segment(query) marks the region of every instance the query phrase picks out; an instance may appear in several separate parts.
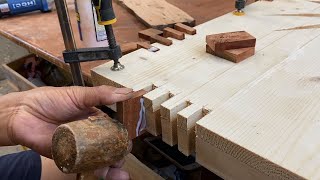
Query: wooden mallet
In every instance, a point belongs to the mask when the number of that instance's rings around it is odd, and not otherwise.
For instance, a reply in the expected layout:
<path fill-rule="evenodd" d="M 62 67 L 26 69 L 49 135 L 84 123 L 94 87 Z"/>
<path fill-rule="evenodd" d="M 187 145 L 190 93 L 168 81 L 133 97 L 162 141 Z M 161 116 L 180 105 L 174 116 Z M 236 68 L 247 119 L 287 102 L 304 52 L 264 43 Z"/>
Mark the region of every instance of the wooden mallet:
<path fill-rule="evenodd" d="M 90 117 L 86 120 L 76 121 L 61 125 L 55 130 L 52 141 L 52 153 L 54 161 L 60 170 L 65 173 L 78 173 L 92 171 L 104 167 L 110 166 L 123 159 L 131 150 L 129 136 L 128 138 L 128 133 L 124 126 L 118 122 L 106 116 L 98 116 L 96 117 Z"/>

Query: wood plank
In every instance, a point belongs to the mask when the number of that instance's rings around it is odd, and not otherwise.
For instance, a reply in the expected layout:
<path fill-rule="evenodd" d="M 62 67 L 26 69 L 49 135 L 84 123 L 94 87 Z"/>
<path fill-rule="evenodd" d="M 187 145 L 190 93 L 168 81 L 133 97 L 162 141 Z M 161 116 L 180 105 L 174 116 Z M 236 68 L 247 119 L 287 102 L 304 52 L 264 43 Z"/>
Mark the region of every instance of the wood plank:
<path fill-rule="evenodd" d="M 123 167 L 122 168 L 128 172 L 129 172 L 130 178 L 132 180 L 139 180 L 143 179 L 154 180 L 163 180 L 163 178 L 159 175 L 157 174 L 145 165 L 138 160 L 134 155 L 130 154 L 128 154 L 125 158 L 125 162 Z"/>
<path fill-rule="evenodd" d="M 176 107 L 182 103 L 187 101 L 193 104 L 199 104 L 206 105 L 206 109 L 214 109 L 218 104 L 222 103 L 233 95 L 238 91 L 244 86 L 249 83 L 264 72 L 273 66 L 282 61 L 287 57 L 294 51 L 302 47 L 307 43 L 318 35 L 319 35 L 320 31 L 309 31 L 307 35 L 305 32 L 298 31 L 289 35 L 262 51 L 256 54 L 252 59 L 248 61 L 254 60 L 254 62 L 245 62 L 231 69 L 227 72 L 210 82 L 205 85 L 200 89 L 187 96 L 182 99 L 175 101 L 173 99 L 162 104 L 161 107 L 162 114 L 162 118 L 167 119 L 171 117 L 170 121 L 175 121 L 175 115 L 177 112 Z M 298 36 L 299 33 L 300 38 L 295 39 L 297 44 L 291 43 L 290 45 L 285 43 Z M 264 62 L 265 62 L 267 66 L 257 66 Z M 175 139 L 175 137 L 170 137 L 170 139 Z M 269 51 L 271 54 L 267 55 Z M 174 133 L 169 133 L 175 135 Z"/>
<path fill-rule="evenodd" d="M 244 163 L 240 162 L 235 158 L 231 156 L 230 156 L 219 149 L 215 147 L 211 146 L 206 142 L 199 138 L 197 138 L 196 141 L 197 151 L 197 155 L 201 154 L 203 156 L 197 156 L 197 162 L 204 166 L 205 167 L 211 167 L 208 169 L 212 172 L 225 179 L 236 180 L 242 178 L 248 180 L 257 180 L 255 179 L 264 180 L 270 180 L 271 178 L 267 175 L 249 166 Z M 211 158 L 206 158 L 209 157 Z M 213 167 L 214 164 L 214 169 Z"/>
<path fill-rule="evenodd" d="M 126 8 L 132 13 L 140 19 L 142 23 L 149 27 L 155 28 L 158 29 L 162 29 L 177 23 L 185 23 L 190 25 L 193 26 L 195 25 L 195 21 L 192 17 L 182 10 L 175 6 L 169 3 L 165 0 L 159 0 L 155 1 L 151 0 L 116 0 L 116 2 Z"/>
<path fill-rule="evenodd" d="M 320 63 L 318 60 L 318 46 L 320 42 L 319 31 L 318 35 L 315 39 L 311 40 L 300 49 L 292 51 L 291 55 L 282 62 L 262 75 L 257 79 L 253 81 L 222 104 L 214 109 L 213 112 L 198 122 L 196 127 L 197 137 L 203 141 L 208 143 L 208 146 L 197 147 L 197 151 L 207 152 L 207 148 L 211 146 L 234 158 L 238 161 L 267 175 L 271 178 L 282 179 L 320 179 L 320 174 L 319 167 L 320 164 L 318 151 L 320 144 L 317 137 L 320 135 L 318 119 L 320 118 L 319 110 L 320 92 L 319 79 L 320 75 L 319 71 Z M 197 158 L 203 160 L 212 157 L 197 153 Z M 214 164 L 208 164 L 208 169 L 217 169 Z M 236 174 L 229 172 L 231 177 Z M 239 176 L 237 177 L 243 180 L 243 177 Z M 288 41 L 288 44 L 293 42 Z"/>
<path fill-rule="evenodd" d="M 2 64 L 2 70 L 4 71 L 6 79 L 7 79 L 15 86 L 16 86 L 18 91 L 25 91 L 33 89 L 38 87 L 29 81 L 24 77 L 17 72 L 15 71 L 17 70 L 21 67 L 22 67 L 25 61 L 25 59 L 30 57 L 34 55 L 28 55 L 23 57 L 22 57 L 8 64 Z"/>
<path fill-rule="evenodd" d="M 18 73 L 15 71 L 11 69 L 11 68 L 4 64 L 5 65 L 2 65 L 4 71 L 6 75 L 6 78 L 17 87 L 19 91 L 26 91 L 32 89 L 37 87 L 32 83 L 26 79 Z"/>
<path fill-rule="evenodd" d="M 173 44 L 170 48 L 159 44 L 153 44 L 161 49 L 160 51 L 155 53 L 147 52 L 143 49 L 134 52 L 127 55 L 122 58 L 122 62 L 127 68 L 120 72 L 113 72 L 108 69 L 113 65 L 108 63 L 94 69 L 93 72 L 104 84 L 113 85 L 120 87 L 129 87 L 137 90 L 141 89 L 152 90 L 153 85 L 160 84 L 165 87 L 168 86 L 168 91 L 175 96 L 166 101 L 161 104 L 165 109 L 171 110 L 163 113 L 163 121 L 173 122 L 174 128 L 178 112 L 185 108 L 187 104 L 184 98 L 208 82 L 234 67 L 238 66 L 205 53 L 205 36 L 209 34 L 244 30 L 257 37 L 259 43 L 257 45 L 257 52 L 261 51 L 274 42 L 284 37 L 290 33 L 286 31 L 274 31 L 280 28 L 306 24 L 309 20 L 290 17 L 283 17 L 280 21 L 278 17 L 265 15 L 268 13 L 273 14 L 281 12 L 284 6 L 289 11 L 308 11 L 312 12 L 319 7 L 310 2 L 302 1 L 295 1 L 289 5 L 283 1 L 276 1 L 272 3 L 268 2 L 258 2 L 247 7 L 246 12 L 250 14 L 234 21 L 236 17 L 231 13 L 197 27 L 198 34 L 191 36 L 186 34 L 186 39 L 182 41 L 173 40 Z M 273 60 L 265 69 L 268 69 L 277 63 Z M 174 85 L 176 93 L 172 93 L 169 84 Z M 305 8 L 296 10 L 297 5 Z M 256 66 L 258 66 L 253 64 L 250 68 Z M 177 139 L 176 132 L 175 134 L 174 138 Z M 170 143 L 175 144 L 177 140 Z M 268 8 L 268 12 L 264 11 Z M 155 103 L 154 107 L 158 107 Z"/>
<path fill-rule="evenodd" d="M 216 105 L 225 101 L 247 84 L 259 76 L 264 72 L 281 62 L 286 58 L 294 51 L 302 47 L 319 34 L 319 30 L 310 30 L 308 31 L 294 31 L 273 42 L 260 51 L 257 52 L 256 55 L 247 60 L 235 66 L 205 85 L 200 89 L 189 94 L 182 98 L 172 98 L 162 104 L 160 109 L 162 121 L 161 122 L 162 127 L 166 127 L 168 134 L 162 134 L 163 139 L 171 145 L 177 144 L 177 132 L 174 132 L 174 127 L 171 128 L 163 124 L 166 123 L 174 126 L 177 118 L 177 113 L 182 110 L 180 105 L 186 102 L 190 102 L 192 104 L 196 104 L 206 106 L 207 109 L 214 109 Z M 260 43 L 265 44 L 260 41 L 257 47 L 260 48 Z M 311 22 L 319 21 L 314 18 Z M 167 130 L 172 129 L 173 131 Z"/>

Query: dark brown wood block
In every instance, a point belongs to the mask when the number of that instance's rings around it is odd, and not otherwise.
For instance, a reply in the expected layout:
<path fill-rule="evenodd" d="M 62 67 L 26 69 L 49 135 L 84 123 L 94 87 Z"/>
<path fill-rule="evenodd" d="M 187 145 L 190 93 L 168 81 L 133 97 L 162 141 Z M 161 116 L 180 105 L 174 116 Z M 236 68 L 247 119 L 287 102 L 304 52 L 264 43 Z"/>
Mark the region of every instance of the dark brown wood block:
<path fill-rule="evenodd" d="M 140 99 L 141 99 L 143 95 L 147 93 L 147 91 L 141 90 L 136 92 L 135 92 L 132 98 L 128 100 L 122 102 L 118 102 L 117 105 L 117 117 L 120 122 L 122 122 L 127 129 L 129 134 L 129 138 L 133 140 L 136 136 L 137 138 L 136 131 L 136 130 L 139 118 L 140 115 L 139 115 L 141 108 L 140 103 Z"/>
<path fill-rule="evenodd" d="M 150 41 L 150 37 L 154 35 L 162 35 L 163 33 L 163 31 L 151 28 L 144 30 L 138 32 L 139 39 L 140 38 L 148 41 Z"/>
<path fill-rule="evenodd" d="M 212 50 L 210 46 L 207 45 L 206 48 L 206 52 L 213 55 L 217 56 L 235 63 L 238 63 L 254 55 L 255 53 L 255 47 L 244 48 L 236 49 L 226 50 L 223 52 L 216 52 Z"/>
<path fill-rule="evenodd" d="M 256 43 L 256 38 L 244 31 L 238 31 L 236 32 L 232 32 L 217 34 L 212 35 L 208 35 L 206 38 L 206 42 L 210 47 L 211 49 L 217 53 L 218 51 L 222 53 L 224 50 L 237 49 L 251 47 L 255 47 Z"/>
<path fill-rule="evenodd" d="M 185 35 L 184 33 L 168 27 L 164 29 L 163 32 L 164 32 L 163 36 L 167 38 L 167 37 L 171 37 L 176 39 L 181 40 L 185 39 Z"/>
<path fill-rule="evenodd" d="M 181 23 L 177 23 L 176 25 L 175 23 L 174 29 L 178 30 L 178 31 L 186 33 L 191 35 L 195 35 L 196 33 L 196 29 L 193 28 L 189 26 L 185 25 Z"/>
<path fill-rule="evenodd" d="M 255 53 L 255 47 L 248 47 L 250 48 L 233 49 L 229 50 L 225 50 L 223 54 L 225 55 L 226 59 L 231 61 L 235 63 L 238 63 L 254 55 Z"/>
<path fill-rule="evenodd" d="M 145 40 L 150 41 L 150 43 L 154 43 L 157 42 L 164 45 L 168 46 L 172 44 L 172 41 L 164 37 L 163 37 L 159 35 L 163 35 L 163 31 L 158 30 L 156 29 L 151 28 L 141 31 L 138 33 L 139 37 Z"/>

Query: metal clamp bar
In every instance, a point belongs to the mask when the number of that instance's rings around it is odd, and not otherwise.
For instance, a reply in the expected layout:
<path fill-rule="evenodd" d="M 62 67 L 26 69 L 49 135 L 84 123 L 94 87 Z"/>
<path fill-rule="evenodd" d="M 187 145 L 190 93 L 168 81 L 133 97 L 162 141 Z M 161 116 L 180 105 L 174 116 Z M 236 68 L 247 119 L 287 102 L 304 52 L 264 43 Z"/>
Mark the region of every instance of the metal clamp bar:
<path fill-rule="evenodd" d="M 122 52 L 121 51 L 120 46 L 117 45 L 114 49 L 110 49 L 109 47 L 86 48 L 70 51 L 65 51 L 63 52 L 64 60 L 66 63 L 79 62 L 83 62 L 97 60 L 117 59 L 118 59 L 122 56 Z"/>
<path fill-rule="evenodd" d="M 77 49 L 73 34 L 73 33 L 69 16 L 66 0 L 55 0 L 55 3 L 59 20 L 60 25 L 66 50 L 69 51 L 75 50 Z M 82 74 L 81 67 L 79 62 L 71 62 L 70 65 L 74 85 L 79 86 L 85 86 L 85 85 Z"/>

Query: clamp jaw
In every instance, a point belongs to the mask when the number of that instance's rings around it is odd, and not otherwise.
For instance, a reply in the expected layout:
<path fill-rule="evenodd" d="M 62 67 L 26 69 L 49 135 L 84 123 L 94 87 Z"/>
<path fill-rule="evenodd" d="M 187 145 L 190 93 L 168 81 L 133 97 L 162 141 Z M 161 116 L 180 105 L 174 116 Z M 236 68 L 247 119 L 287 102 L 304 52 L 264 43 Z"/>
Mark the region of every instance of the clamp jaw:
<path fill-rule="evenodd" d="M 115 13 L 112 6 L 112 0 L 91 0 L 96 10 L 98 24 L 106 26 L 105 27 L 108 43 L 109 43 L 109 47 L 88 48 L 84 48 L 75 50 L 67 50 L 63 52 L 64 61 L 67 63 L 82 62 L 98 60 L 104 60 L 111 59 L 115 62 L 111 70 L 115 71 L 119 71 L 125 68 L 120 64 L 119 59 L 123 56 L 119 45 L 117 45 L 112 26 L 116 21 Z"/>

